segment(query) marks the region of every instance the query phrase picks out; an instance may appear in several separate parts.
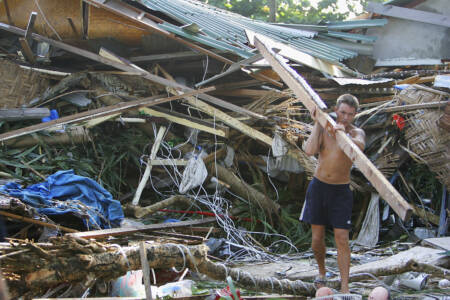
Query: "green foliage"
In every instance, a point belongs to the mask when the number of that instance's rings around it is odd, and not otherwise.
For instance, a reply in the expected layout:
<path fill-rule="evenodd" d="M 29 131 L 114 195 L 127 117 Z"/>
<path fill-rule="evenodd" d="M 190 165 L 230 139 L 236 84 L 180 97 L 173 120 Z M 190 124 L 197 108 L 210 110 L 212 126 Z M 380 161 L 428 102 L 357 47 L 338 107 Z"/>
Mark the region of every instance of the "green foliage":
<path fill-rule="evenodd" d="M 109 124 L 103 125 L 91 129 L 91 134 L 94 138 L 92 142 L 81 144 L 57 145 L 48 145 L 43 142 L 39 134 L 33 135 L 41 142 L 26 149 L 19 149 L 3 146 L 0 152 L 0 170 L 9 174 L 13 177 L 22 180 L 23 186 L 44 181 L 32 169 L 44 176 L 50 175 L 58 171 L 73 169 L 75 174 L 90 178 L 96 181 L 112 194 L 117 199 L 122 192 L 132 189 L 124 179 L 131 168 L 133 176 L 140 167 L 139 157 L 144 153 L 145 147 L 149 140 L 141 131 L 131 128 L 118 130 Z"/>
<path fill-rule="evenodd" d="M 364 0 L 360 1 L 350 0 L 345 0 L 346 9 L 339 8 L 337 4 L 339 0 L 322 0 L 317 2 L 317 6 L 313 4 L 317 1 L 301 0 L 276 0 L 277 9 L 276 14 L 276 22 L 283 23 L 297 23 L 314 24 L 323 21 L 337 21 L 346 19 L 351 13 L 356 14 L 360 13 L 360 6 L 356 4 L 361 4 L 364 9 L 370 0 Z M 254 19 L 265 21 L 269 21 L 270 11 L 270 2 L 274 0 L 204 0 L 202 2 Z M 383 0 L 373 0 L 376 2 L 383 2 Z"/>

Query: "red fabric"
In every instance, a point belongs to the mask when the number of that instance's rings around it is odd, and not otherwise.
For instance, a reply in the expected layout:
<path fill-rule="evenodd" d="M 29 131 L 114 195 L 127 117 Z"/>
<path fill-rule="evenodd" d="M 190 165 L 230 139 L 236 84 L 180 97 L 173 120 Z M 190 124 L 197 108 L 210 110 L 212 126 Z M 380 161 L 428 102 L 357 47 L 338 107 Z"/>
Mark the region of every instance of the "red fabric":
<path fill-rule="evenodd" d="M 216 295 L 215 300 L 219 300 L 222 297 L 229 296 L 234 300 L 242 300 L 240 293 L 241 292 L 237 289 L 236 288 L 236 292 L 238 299 L 234 299 L 234 296 L 229 287 L 228 285 L 226 288 L 224 288 L 221 290 L 216 291 Z"/>
<path fill-rule="evenodd" d="M 400 115 L 398 114 L 394 114 L 393 117 L 393 124 L 395 121 L 396 126 L 401 130 L 403 130 L 404 127 L 406 123 L 404 118 Z"/>

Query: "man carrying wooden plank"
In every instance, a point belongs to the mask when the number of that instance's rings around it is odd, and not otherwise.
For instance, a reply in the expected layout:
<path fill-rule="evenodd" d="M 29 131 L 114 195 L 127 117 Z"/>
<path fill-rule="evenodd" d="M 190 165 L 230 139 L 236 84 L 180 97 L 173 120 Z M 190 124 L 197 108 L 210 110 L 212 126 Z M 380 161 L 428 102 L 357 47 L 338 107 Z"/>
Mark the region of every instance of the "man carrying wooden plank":
<path fill-rule="evenodd" d="M 349 233 L 351 226 L 351 219 L 353 200 L 352 192 L 349 187 L 350 177 L 350 170 L 353 163 L 338 145 L 337 140 L 316 121 L 316 110 L 312 110 L 311 115 L 315 122 L 312 132 L 304 145 L 304 152 L 310 156 L 318 154 L 318 162 L 313 179 L 310 183 L 306 195 L 305 204 L 301 213 L 300 220 L 311 224 L 312 232 L 312 247 L 319 269 L 319 276 L 316 282 L 318 287 L 325 284 L 326 271 L 325 266 L 325 226 L 332 225 L 338 254 L 338 263 L 341 279 L 341 293 L 349 293 L 348 285 L 350 262 Z M 345 94 L 338 97 L 335 109 L 337 117 L 336 124 L 331 132 L 341 130 L 363 151 L 365 144 L 365 134 L 363 130 L 358 128 L 352 124 L 359 105 L 357 98 L 349 94 Z"/>

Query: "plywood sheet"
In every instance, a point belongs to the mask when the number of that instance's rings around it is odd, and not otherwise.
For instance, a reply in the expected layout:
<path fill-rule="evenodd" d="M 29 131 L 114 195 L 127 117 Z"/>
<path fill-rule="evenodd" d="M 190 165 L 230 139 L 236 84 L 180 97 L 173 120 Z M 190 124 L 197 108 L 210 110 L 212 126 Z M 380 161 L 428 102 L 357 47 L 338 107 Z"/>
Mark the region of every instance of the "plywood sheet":
<path fill-rule="evenodd" d="M 37 12 L 37 17 L 34 26 L 34 32 L 56 39 L 56 35 L 51 28 L 52 26 L 54 29 L 62 39 L 73 39 L 81 37 L 82 29 L 81 30 L 82 20 L 81 0 L 66 0 L 62 1 L 48 0 L 22 0 L 18 1 L 6 0 L 9 8 L 11 19 L 15 26 L 24 29 L 26 29 L 31 11 Z M 5 0 L 0 2 L 0 21 L 9 24 L 9 22 L 5 7 Z M 77 33 L 75 33 L 70 25 L 68 18 L 71 18 L 74 24 Z M 50 25 L 46 23 L 45 19 L 46 19 Z M 39 7 L 35 4 L 38 3 Z"/>
<path fill-rule="evenodd" d="M 138 23 L 131 21 L 120 16 L 116 15 L 101 8 L 97 8 L 93 6 L 89 6 L 89 14 L 88 35 L 89 39 L 106 38 L 113 38 L 124 43 L 136 45 L 142 43 L 142 37 L 151 34 L 151 32 Z"/>

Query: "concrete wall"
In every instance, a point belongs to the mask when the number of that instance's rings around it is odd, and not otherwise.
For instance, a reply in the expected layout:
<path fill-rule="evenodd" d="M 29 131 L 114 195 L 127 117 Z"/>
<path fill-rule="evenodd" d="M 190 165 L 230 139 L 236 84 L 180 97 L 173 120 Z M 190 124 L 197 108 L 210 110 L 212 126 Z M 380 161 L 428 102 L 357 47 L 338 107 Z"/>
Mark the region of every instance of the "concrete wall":
<path fill-rule="evenodd" d="M 450 59 L 450 28 L 436 25 L 390 17 L 386 17 L 390 21 L 383 27 L 368 30 L 367 35 L 376 35 L 378 38 L 374 45 L 373 54 L 374 59 L 378 60 L 403 59 L 413 59 L 417 60 L 422 59 Z M 442 14 L 450 16 L 450 1 L 446 0 L 429 0 L 413 8 L 415 9 L 430 12 Z"/>

